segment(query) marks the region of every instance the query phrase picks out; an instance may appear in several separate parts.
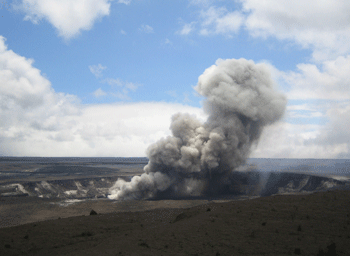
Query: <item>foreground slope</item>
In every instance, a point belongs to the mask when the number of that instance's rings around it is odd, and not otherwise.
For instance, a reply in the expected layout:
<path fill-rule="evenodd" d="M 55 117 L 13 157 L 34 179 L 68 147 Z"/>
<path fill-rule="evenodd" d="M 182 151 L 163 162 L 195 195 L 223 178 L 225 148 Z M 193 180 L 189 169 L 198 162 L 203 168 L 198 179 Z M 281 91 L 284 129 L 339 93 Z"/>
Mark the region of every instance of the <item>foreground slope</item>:
<path fill-rule="evenodd" d="M 186 209 L 158 209 L 150 211 L 106 214 L 65 218 L 0 229 L 0 255 L 299 255 L 348 255 L 350 248 L 350 192 L 337 190 L 303 195 L 279 195 L 248 200 L 222 203 L 210 203 Z"/>

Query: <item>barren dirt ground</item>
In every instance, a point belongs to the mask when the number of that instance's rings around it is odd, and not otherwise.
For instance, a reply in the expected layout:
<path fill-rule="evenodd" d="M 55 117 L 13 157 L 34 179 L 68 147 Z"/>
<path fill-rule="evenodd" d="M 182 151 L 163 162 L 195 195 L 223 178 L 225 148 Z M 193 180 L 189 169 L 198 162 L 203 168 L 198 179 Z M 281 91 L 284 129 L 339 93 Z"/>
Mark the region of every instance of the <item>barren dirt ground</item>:
<path fill-rule="evenodd" d="M 314 193 L 307 195 L 288 195 L 267 197 L 241 201 L 204 203 L 187 209 L 161 208 L 139 212 L 117 212 L 93 215 L 70 217 L 62 215 L 62 218 L 0 229 L 0 255 L 182 255 L 349 255 L 350 247 L 350 191 L 330 191 Z M 106 211 L 102 202 L 99 206 L 90 204 L 98 214 Z M 129 204 L 145 203 L 136 201 Z"/>

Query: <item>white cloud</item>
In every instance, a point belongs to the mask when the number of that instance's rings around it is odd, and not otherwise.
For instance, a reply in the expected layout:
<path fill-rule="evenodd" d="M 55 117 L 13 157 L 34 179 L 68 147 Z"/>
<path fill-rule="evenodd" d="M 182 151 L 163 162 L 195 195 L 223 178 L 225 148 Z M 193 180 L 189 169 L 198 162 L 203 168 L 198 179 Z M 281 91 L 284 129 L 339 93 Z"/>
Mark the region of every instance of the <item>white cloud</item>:
<path fill-rule="evenodd" d="M 211 5 L 214 1 L 215 0 L 190 0 L 190 4 L 193 5 L 198 5 L 206 7 Z"/>
<path fill-rule="evenodd" d="M 201 19 L 201 27 L 200 33 L 201 35 L 220 34 L 226 34 L 230 35 L 232 33 L 237 33 L 243 23 L 244 19 L 243 15 L 237 11 L 230 12 L 224 7 L 216 7 L 212 6 L 206 10 L 202 10 L 200 15 Z"/>
<path fill-rule="evenodd" d="M 347 146 L 342 143 L 340 144 L 330 144 L 320 145 L 316 142 L 320 135 L 320 131 L 321 127 L 318 125 L 305 125 L 284 123 L 282 122 L 275 125 L 265 128 L 258 145 L 252 152 L 251 157 L 264 158 L 331 158 L 339 158 L 348 152 Z"/>
<path fill-rule="evenodd" d="M 333 60 L 323 62 L 320 68 L 313 64 L 298 64 L 296 72 L 292 71 L 288 72 L 280 72 L 280 81 L 289 87 L 287 94 L 289 99 L 322 99 L 341 100 L 350 99 L 350 55 L 345 57 L 341 56 Z"/>
<path fill-rule="evenodd" d="M 184 104 L 188 104 L 188 103 L 192 102 L 189 97 L 190 97 L 190 94 L 188 92 L 184 92 L 183 91 L 182 96 L 178 95 L 178 93 L 174 90 L 168 90 L 170 91 L 166 91 L 165 93 L 172 97 L 177 103 L 178 101 L 184 103 Z"/>
<path fill-rule="evenodd" d="M 207 35 L 220 34 L 228 36 L 238 32 L 240 28 L 244 27 L 252 36 L 265 38 L 272 36 L 280 40 L 290 40 L 304 47 L 312 50 L 314 60 L 319 61 L 334 59 L 340 55 L 345 55 L 350 53 L 350 18 L 350 1 L 337 1 L 327 0 L 315 2 L 314 0 L 297 1 L 283 0 L 272 0 L 268 1 L 254 0 L 237 0 L 235 5 L 228 1 L 190 0 L 190 5 L 196 5 L 200 10 L 196 20 L 187 24 L 181 30 L 183 35 L 193 32 L 194 28 L 189 26 L 188 24 L 198 23 L 200 26 L 200 35 Z M 235 8 L 233 11 L 229 11 L 228 6 Z M 237 3 L 241 4 L 240 8 Z"/>
<path fill-rule="evenodd" d="M 346 146 L 347 150 L 348 151 L 343 153 L 347 155 L 348 159 L 350 156 L 350 128 L 349 130 L 350 124 L 350 105 L 349 101 L 344 103 L 336 104 L 331 108 L 327 111 L 327 115 L 330 121 L 326 126 L 322 127 L 320 137 L 316 140 L 312 142 L 319 145 L 341 145 Z"/>
<path fill-rule="evenodd" d="M 100 88 L 97 89 L 97 90 L 93 92 L 93 95 L 98 98 L 104 96 L 108 94 Z"/>
<path fill-rule="evenodd" d="M 75 97 L 54 92 L 49 81 L 42 76 L 39 70 L 32 66 L 33 61 L 20 56 L 10 50 L 7 50 L 3 37 L 0 37 L 0 114 L 2 118 L 0 125 L 0 140 L 2 144 L 0 154 L 7 155 L 65 156 L 143 156 L 146 148 L 149 144 L 168 134 L 171 115 L 179 111 L 194 113 L 198 115 L 203 115 L 200 109 L 178 104 L 153 103 L 112 104 L 90 105 L 80 105 Z M 127 87 L 133 91 L 134 85 L 128 82 Z M 101 90 L 96 91 L 101 95 L 105 92 Z"/>
<path fill-rule="evenodd" d="M 148 146 L 162 137 L 170 135 L 169 129 L 171 116 L 178 112 L 187 112 L 196 114 L 198 116 L 202 115 L 201 109 L 178 104 L 158 103 L 132 103 L 128 104 L 109 104 L 89 105 L 82 108 L 82 114 L 78 116 L 72 117 L 66 116 L 61 119 L 62 125 L 59 129 L 52 131 L 32 130 L 18 141 L 8 141 L 2 138 L 4 149 L 7 145 L 7 151 L 0 152 L 5 155 L 24 155 L 47 156 L 120 156 L 124 157 L 139 156 L 145 156 L 145 151 Z"/>
<path fill-rule="evenodd" d="M 322 113 L 317 111 L 318 112 L 305 113 L 301 113 L 297 111 L 290 111 L 288 112 L 287 113 L 287 117 L 292 118 L 316 118 L 323 117 L 323 114 Z"/>
<path fill-rule="evenodd" d="M 142 86 L 140 84 L 129 82 L 122 81 L 121 79 L 120 79 L 107 78 L 100 81 L 102 83 L 106 83 L 111 86 L 111 89 L 109 93 L 108 94 L 113 96 L 119 99 L 124 100 L 130 100 L 129 93 L 131 91 L 136 91 L 139 86 Z"/>
<path fill-rule="evenodd" d="M 102 76 L 102 71 L 106 69 L 108 67 L 103 66 L 100 64 L 96 65 L 93 65 L 89 66 L 89 69 L 91 73 L 95 75 L 96 78 L 98 78 Z"/>
<path fill-rule="evenodd" d="M 128 34 L 123 30 L 122 30 L 119 32 L 123 35 L 124 35 Z"/>
<path fill-rule="evenodd" d="M 105 83 L 106 83 L 111 86 L 115 86 L 113 85 L 119 86 L 123 86 L 123 82 L 119 79 L 109 78 L 105 78 L 107 79 L 104 79 L 100 82 Z"/>
<path fill-rule="evenodd" d="M 40 71 L 32 66 L 34 61 L 18 55 L 12 51 L 7 49 L 4 38 L 0 35 L 0 114 L 1 118 L 0 129 L 0 141 L 2 141 L 2 146 L 3 150 L 9 150 L 12 146 L 12 142 L 17 142 L 25 140 L 30 135 L 32 131 L 56 131 L 62 128 L 62 122 L 63 117 L 79 116 L 81 112 L 79 105 L 79 100 L 74 96 L 61 93 L 57 93 L 53 90 L 49 81 L 41 75 Z"/>
<path fill-rule="evenodd" d="M 309 47 L 314 50 L 313 57 L 317 60 L 331 59 L 337 56 L 349 53 L 350 47 L 349 43 L 350 39 L 350 1 L 334 1 L 330 0 L 318 1 L 308 0 L 300 1 L 278 0 L 265 1 L 255 0 L 241 0 L 243 11 L 247 16 L 245 24 L 247 28 L 252 35 L 261 37 L 274 36 L 279 39 L 290 39 L 305 47 Z"/>
<path fill-rule="evenodd" d="M 308 104 L 304 103 L 306 104 L 295 105 L 291 105 L 287 106 L 287 110 L 286 114 L 287 118 L 317 118 L 324 117 L 324 114 L 320 111 L 320 107 L 311 106 L 311 104 Z"/>
<path fill-rule="evenodd" d="M 129 5 L 130 4 L 132 0 L 118 0 L 118 3 L 125 4 L 125 5 Z"/>
<path fill-rule="evenodd" d="M 105 96 L 107 95 L 112 96 L 121 100 L 130 100 L 129 93 L 131 91 L 136 91 L 139 86 L 141 86 L 140 84 L 124 81 L 118 78 L 106 78 L 102 79 L 103 76 L 102 71 L 108 67 L 103 66 L 100 64 L 97 65 L 95 65 L 89 66 L 90 71 L 94 74 L 96 78 L 98 78 L 100 83 L 105 83 L 111 86 L 111 89 L 107 92 L 103 90 L 100 88 L 93 92 L 92 94 L 96 97 L 100 97 Z"/>
<path fill-rule="evenodd" d="M 181 35 L 187 35 L 191 33 L 194 29 L 195 22 L 190 22 L 192 23 L 184 24 L 182 29 L 180 31 L 176 32 Z"/>
<path fill-rule="evenodd" d="M 333 60 L 324 61 L 319 64 L 299 64 L 296 71 L 281 72 L 275 68 L 273 73 L 275 78 L 285 85 L 288 99 L 301 100 L 305 104 L 287 106 L 287 118 L 304 118 L 305 120 L 313 118 L 314 122 L 321 119 L 328 120 L 328 124 L 319 126 L 286 123 L 276 128 L 270 128 L 265 132 L 259 145 L 258 150 L 254 152 L 254 156 L 259 157 L 264 157 L 268 156 L 273 157 L 314 158 L 350 158 L 350 134 L 348 128 L 350 124 L 350 72 L 350 55 L 346 56 L 340 56 Z"/>
<path fill-rule="evenodd" d="M 238 11 L 228 11 L 226 7 L 222 7 L 210 6 L 211 1 L 192 1 L 191 3 L 201 6 L 201 10 L 197 20 L 189 23 L 185 23 L 182 28 L 177 33 L 181 35 L 188 35 L 194 31 L 195 31 L 195 25 L 198 24 L 200 28 L 199 34 L 204 36 L 216 34 L 221 34 L 231 36 L 231 34 L 238 32 L 244 21 L 244 16 Z"/>
<path fill-rule="evenodd" d="M 134 83 L 128 82 L 125 83 L 125 88 L 133 91 L 137 91 L 136 90 L 139 86 L 139 85 Z"/>
<path fill-rule="evenodd" d="M 172 45 L 170 44 L 172 44 L 171 39 L 170 41 L 167 37 L 164 42 L 166 44 Z"/>
<path fill-rule="evenodd" d="M 296 71 L 290 71 L 282 72 L 270 64 L 269 66 L 274 79 L 283 85 L 289 100 L 297 100 L 303 104 L 294 104 L 287 106 L 286 119 L 290 118 L 299 119 L 303 117 L 304 121 L 300 122 L 293 120 L 294 123 L 281 122 L 266 128 L 262 136 L 256 149 L 252 151 L 251 157 L 288 158 L 350 158 L 350 133 L 348 128 L 350 124 L 350 75 L 348 71 L 350 68 L 350 56 L 341 56 L 333 60 L 323 61 L 320 65 L 312 64 L 299 64 Z M 323 121 L 318 124 L 303 124 L 307 119 L 313 118 L 313 123 L 317 123 L 322 117 Z M 329 123 L 322 124 L 327 119 Z"/>
<path fill-rule="evenodd" d="M 154 31 L 152 27 L 148 25 L 143 24 L 139 29 L 141 31 L 145 33 L 154 33 Z"/>
<path fill-rule="evenodd" d="M 0 151 L 1 155 L 28 156 L 144 156 L 145 149 L 160 138 L 169 135 L 170 116 L 178 112 L 187 112 L 195 114 L 205 121 L 202 109 L 179 104 L 173 104 L 160 102 L 116 104 L 82 105 L 76 96 L 55 92 L 48 80 L 41 75 L 40 71 L 33 66 L 34 61 L 21 56 L 6 48 L 4 37 L 0 37 L 0 140 L 1 144 Z M 350 105 L 347 100 L 336 105 L 325 106 L 328 110 L 326 114 L 330 121 L 327 125 L 311 125 L 291 124 L 284 122 L 266 128 L 257 147 L 253 152 L 252 157 L 268 157 L 329 158 L 350 157 L 350 134 L 348 128 L 350 124 Z M 297 106 L 290 106 L 288 110 L 293 111 L 303 110 L 317 113 L 312 106 L 305 104 Z M 122 82 L 120 97 L 125 97 L 124 90 L 134 90 L 134 84 Z M 339 70 L 336 63 L 329 62 L 326 70 Z"/>
<path fill-rule="evenodd" d="M 310 111 L 314 111 L 317 109 L 313 107 L 308 104 L 304 103 L 304 104 L 295 105 L 291 105 L 287 106 L 287 110 L 289 111 L 298 110 Z"/>
<path fill-rule="evenodd" d="M 22 0 L 21 4 L 19 7 L 26 15 L 24 19 L 29 20 L 36 24 L 41 20 L 44 19 L 53 25 L 58 31 L 59 35 L 66 39 L 69 39 L 79 34 L 83 30 L 90 30 L 95 22 L 105 16 L 108 16 L 110 12 L 110 0 L 75 0 L 73 1 L 69 0 Z"/>
<path fill-rule="evenodd" d="M 123 90 L 120 90 L 116 92 L 112 92 L 111 95 L 115 96 L 114 97 L 119 99 L 123 101 L 124 100 L 128 100 L 132 99 L 128 96 L 129 91 L 125 89 L 121 89 Z"/>
<path fill-rule="evenodd" d="M 264 131 L 257 147 L 252 153 L 252 157 L 289 158 L 350 158 L 350 103 L 347 101 L 342 103 L 332 104 L 326 114 L 330 121 L 325 125 L 295 124 L 285 123 L 281 122 L 275 125 L 266 128 Z"/>
<path fill-rule="evenodd" d="M 0 127 L 0 154 L 18 156 L 144 156 L 146 148 L 152 143 L 164 136 L 169 135 L 170 117 L 177 112 L 187 112 L 192 113 L 203 119 L 203 113 L 201 109 L 180 104 L 156 103 L 104 104 L 96 105 L 82 105 L 75 96 L 55 92 L 48 80 L 41 75 L 40 71 L 33 66 L 33 60 L 27 59 L 7 49 L 4 38 L 0 36 L 0 114 L 1 118 Z M 127 86 L 131 91 L 135 85 L 128 83 Z"/>

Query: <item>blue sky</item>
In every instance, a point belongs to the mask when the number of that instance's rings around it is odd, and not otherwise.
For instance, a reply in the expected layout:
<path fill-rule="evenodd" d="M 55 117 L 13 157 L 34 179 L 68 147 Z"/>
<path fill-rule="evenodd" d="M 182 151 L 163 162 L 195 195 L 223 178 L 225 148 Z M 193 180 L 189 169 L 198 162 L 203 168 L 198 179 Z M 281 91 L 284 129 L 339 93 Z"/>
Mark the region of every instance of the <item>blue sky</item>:
<path fill-rule="evenodd" d="M 350 21 L 349 17 L 350 5 L 347 1 L 302 1 L 272 0 L 268 1 L 248 0 L 225 1 L 197 0 L 164 1 L 158 0 L 60 0 L 18 0 L 0 3 L 0 91 L 1 109 L 0 138 L 1 144 L 0 155 L 69 156 L 144 156 L 147 146 L 162 137 L 169 135 L 170 117 L 177 112 L 187 112 L 195 114 L 205 121 L 205 116 L 201 108 L 201 98 L 196 95 L 193 89 L 202 73 L 219 59 L 243 58 L 268 64 L 273 78 L 281 91 L 287 95 L 288 103 L 286 114 L 282 121 L 266 129 L 258 146 L 252 150 L 252 157 L 350 158 L 350 133 L 348 129 L 350 117 L 350 55 Z"/>

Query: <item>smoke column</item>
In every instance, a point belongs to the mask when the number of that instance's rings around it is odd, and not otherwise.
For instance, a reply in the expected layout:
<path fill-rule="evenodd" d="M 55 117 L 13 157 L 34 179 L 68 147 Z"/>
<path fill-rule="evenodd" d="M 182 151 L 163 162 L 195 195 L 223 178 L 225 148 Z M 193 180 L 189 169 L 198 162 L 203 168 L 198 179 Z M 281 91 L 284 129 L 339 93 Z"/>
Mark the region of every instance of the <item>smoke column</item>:
<path fill-rule="evenodd" d="M 234 180 L 229 178 L 233 170 L 243 164 L 249 155 L 251 146 L 258 141 L 264 126 L 271 124 L 283 117 L 287 101 L 285 96 L 274 90 L 274 85 L 268 67 L 264 64 L 255 64 L 252 60 L 240 59 L 231 59 L 225 60 L 219 59 L 200 76 L 195 90 L 206 98 L 204 102 L 204 110 L 209 116 L 204 124 L 193 115 L 178 113 L 173 116 L 170 128 L 172 135 L 162 139 L 150 146 L 146 151 L 149 162 L 144 168 L 145 173 L 140 176 L 134 176 L 129 183 L 120 178 L 110 190 L 109 198 L 118 200 L 150 198 L 197 196 L 206 195 L 217 195 L 229 191 L 234 185 Z"/>

